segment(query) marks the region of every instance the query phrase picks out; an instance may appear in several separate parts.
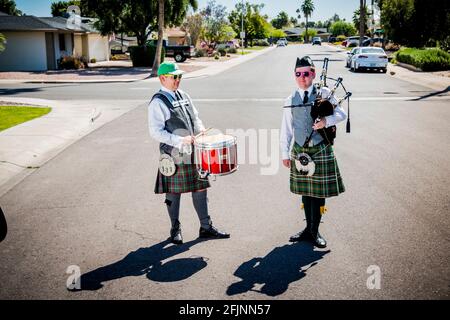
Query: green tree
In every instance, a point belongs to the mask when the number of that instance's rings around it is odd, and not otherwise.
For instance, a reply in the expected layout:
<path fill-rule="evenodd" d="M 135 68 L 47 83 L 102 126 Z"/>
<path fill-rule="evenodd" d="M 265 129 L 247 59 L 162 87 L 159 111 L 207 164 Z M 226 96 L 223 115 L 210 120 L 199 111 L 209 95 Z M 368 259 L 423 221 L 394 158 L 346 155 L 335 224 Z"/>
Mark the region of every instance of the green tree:
<path fill-rule="evenodd" d="M 243 5 L 241 3 L 237 3 L 234 10 L 230 14 L 228 18 L 231 25 L 237 34 L 241 31 L 241 18 L 243 18 L 243 27 L 245 34 L 245 47 L 249 42 L 252 47 L 254 39 L 263 39 L 268 37 L 271 29 L 271 24 L 265 19 L 268 17 L 260 15 L 260 11 L 264 6 L 264 4 L 251 4 L 247 2 Z"/>
<path fill-rule="evenodd" d="M 152 77 L 156 77 L 160 65 L 162 52 L 164 29 L 166 25 L 166 18 L 165 16 L 168 12 L 168 23 L 180 25 L 182 21 L 185 17 L 189 6 L 192 6 L 195 11 L 198 5 L 196 0 L 158 0 L 158 39 L 157 43 L 155 56 L 151 74 Z M 174 6 L 170 9 L 165 11 L 165 4 Z"/>
<path fill-rule="evenodd" d="M 311 38 L 317 35 L 317 31 L 315 30 L 306 30 L 300 35 L 304 38 L 302 39 Z"/>
<path fill-rule="evenodd" d="M 408 45 L 413 37 L 416 37 L 420 30 L 413 30 L 414 4 L 414 0 L 384 0 L 382 5 L 381 18 L 381 22 L 388 37 L 397 43 L 406 44 Z"/>
<path fill-rule="evenodd" d="M 355 9 L 352 19 L 353 23 L 356 29 L 359 30 L 360 26 L 360 9 L 359 7 L 356 11 Z M 367 14 L 368 10 L 367 6 L 365 6 L 364 25 L 364 30 L 363 35 L 365 35 L 367 33 L 368 29 L 368 23 L 369 17 Z"/>
<path fill-rule="evenodd" d="M 138 45 L 144 45 L 150 33 L 158 29 L 158 0 L 86 0 L 88 11 L 95 11 L 98 20 L 95 24 L 103 35 L 109 34 L 113 32 L 124 32 L 135 35 L 137 38 Z M 165 9 L 164 12 L 164 26 L 171 25 L 181 25 L 190 6 L 196 10 L 197 6 L 197 0 L 164 0 Z"/>
<path fill-rule="evenodd" d="M 305 33 L 307 37 L 308 35 L 308 17 L 310 17 L 315 8 L 312 0 L 304 0 L 301 6 L 301 11 L 305 17 L 306 21 L 306 31 Z M 305 43 L 308 43 L 308 37 L 305 38 Z"/>
<path fill-rule="evenodd" d="M 270 37 L 273 38 L 277 39 L 281 38 L 286 37 L 286 35 L 284 31 L 280 29 L 272 29 L 269 34 Z"/>
<path fill-rule="evenodd" d="M 22 12 L 18 9 L 16 7 L 15 1 L 11 0 L 0 0 L 0 11 L 9 15 L 17 16 L 21 16 L 22 14 Z"/>
<path fill-rule="evenodd" d="M 220 42 L 223 37 L 223 32 L 224 28 L 227 24 L 226 16 L 227 14 L 226 7 L 220 4 L 217 4 L 215 0 L 209 0 L 206 7 L 201 13 L 204 21 L 204 28 L 202 36 L 208 43 L 216 43 Z"/>
<path fill-rule="evenodd" d="M 297 18 L 291 17 L 289 21 L 292 26 L 294 27 L 298 25 L 298 21 Z"/>
<path fill-rule="evenodd" d="M 191 45 L 197 46 L 196 45 L 203 31 L 203 18 L 201 14 L 200 13 L 196 13 L 196 14 L 189 15 L 183 23 L 181 27 L 181 29 L 189 34 L 191 42 Z"/>
<path fill-rule="evenodd" d="M 289 17 L 287 13 L 283 11 L 281 11 L 277 16 L 276 18 L 271 21 L 272 26 L 277 29 L 281 29 L 284 27 L 288 26 L 289 22 Z"/>
<path fill-rule="evenodd" d="M 342 21 L 337 21 L 332 23 L 329 29 L 330 33 L 334 36 L 342 35 L 349 36 L 355 35 L 357 31 L 353 24 Z"/>

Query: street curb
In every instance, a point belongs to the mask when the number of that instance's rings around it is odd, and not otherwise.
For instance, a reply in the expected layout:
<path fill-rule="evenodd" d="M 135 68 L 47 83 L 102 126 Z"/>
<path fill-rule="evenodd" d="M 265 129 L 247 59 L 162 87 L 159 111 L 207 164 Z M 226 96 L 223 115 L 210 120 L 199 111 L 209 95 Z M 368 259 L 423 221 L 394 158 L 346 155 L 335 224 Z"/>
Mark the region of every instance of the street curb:
<path fill-rule="evenodd" d="M 34 84 L 51 84 L 72 83 L 127 83 L 141 81 L 151 78 L 149 76 L 142 79 L 125 79 L 121 80 L 117 79 L 111 80 L 108 79 L 104 80 L 47 80 L 49 81 L 43 80 L 6 80 L 4 79 L 0 80 L 0 84 L 4 83 L 7 84 L 21 83 Z"/>
<path fill-rule="evenodd" d="M 414 72 L 423 72 L 423 70 L 412 65 L 400 62 L 397 62 L 396 65 L 397 65 L 404 68 Z"/>

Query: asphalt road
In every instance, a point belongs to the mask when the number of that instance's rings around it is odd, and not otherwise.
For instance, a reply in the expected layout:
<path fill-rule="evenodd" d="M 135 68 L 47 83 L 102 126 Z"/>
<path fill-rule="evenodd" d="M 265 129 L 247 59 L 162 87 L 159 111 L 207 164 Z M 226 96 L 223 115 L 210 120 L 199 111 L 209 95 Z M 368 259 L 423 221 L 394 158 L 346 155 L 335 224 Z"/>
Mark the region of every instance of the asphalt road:
<path fill-rule="evenodd" d="M 450 299 L 449 244 L 449 193 L 450 161 L 449 96 L 379 73 L 352 73 L 345 68 L 344 55 L 331 48 L 304 45 L 279 48 L 213 77 L 185 80 L 181 87 L 191 94 L 205 124 L 224 131 L 242 129 L 250 134 L 258 132 L 256 143 L 240 142 L 246 152 L 238 172 L 213 181 L 209 194 L 210 213 L 215 224 L 231 233 L 231 238 L 226 240 L 198 241 L 198 223 L 190 195 L 183 195 L 181 219 L 185 244 L 178 246 L 168 244 L 169 221 L 162 196 L 153 194 L 159 145 L 148 136 L 146 102 L 158 87 L 156 83 L 144 82 L 115 84 L 51 85 L 1 85 L 0 94 L 60 100 L 75 99 L 135 101 L 136 108 L 73 144 L 0 198 L 0 203 L 8 222 L 8 236 L 0 245 L 0 298 L 65 299 L 409 299 Z M 324 57 L 330 58 L 329 77 L 344 77 L 345 86 L 354 93 L 351 105 L 351 134 L 345 133 L 345 123 L 340 125 L 335 150 L 347 192 L 327 201 L 328 211 L 321 226 L 321 232 L 328 242 L 327 249 L 315 249 L 309 244 L 289 244 L 288 238 L 304 227 L 299 197 L 289 193 L 288 171 L 279 164 L 278 137 L 283 101 L 295 88 L 292 72 L 296 56 L 311 54 L 320 69 Z M 82 291 L 70 292 L 66 288 L 68 266 L 78 266 L 82 275 Z M 372 277 L 379 275 L 379 288 L 371 289 Z M 251 158 L 254 146 L 258 151 L 256 160 Z"/>

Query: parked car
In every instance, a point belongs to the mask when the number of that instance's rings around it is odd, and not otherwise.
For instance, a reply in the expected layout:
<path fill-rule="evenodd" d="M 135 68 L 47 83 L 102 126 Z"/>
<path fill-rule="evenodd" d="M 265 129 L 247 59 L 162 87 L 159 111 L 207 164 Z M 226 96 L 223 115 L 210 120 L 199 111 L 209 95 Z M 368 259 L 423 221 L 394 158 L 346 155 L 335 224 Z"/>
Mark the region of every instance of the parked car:
<path fill-rule="evenodd" d="M 359 41 L 360 37 L 358 36 L 351 36 L 353 37 L 348 37 L 345 41 L 345 45 L 343 41 L 343 44 L 341 44 L 347 47 L 353 46 L 357 46 L 359 45 Z M 362 38 L 365 40 L 370 39 L 369 37 L 365 36 Z"/>
<path fill-rule="evenodd" d="M 337 38 L 335 36 L 331 36 L 328 38 L 328 42 L 332 43 L 337 41 Z"/>
<path fill-rule="evenodd" d="M 195 49 L 194 46 L 182 45 L 168 45 L 167 40 L 163 40 L 163 46 L 165 50 L 165 56 L 169 57 L 173 57 L 176 62 L 183 62 L 188 58 L 190 58 L 194 56 Z M 150 40 L 146 43 L 151 44 L 156 46 L 157 42 L 156 40 Z"/>
<path fill-rule="evenodd" d="M 286 42 L 284 40 L 280 39 L 279 39 L 276 44 L 278 46 L 276 47 L 284 46 L 282 47 L 286 46 Z"/>
<path fill-rule="evenodd" d="M 312 45 L 318 44 L 316 45 L 321 45 L 321 38 L 319 37 L 313 37 L 312 41 Z"/>
<path fill-rule="evenodd" d="M 363 41 L 362 46 L 369 46 L 374 44 L 377 43 L 383 44 L 385 41 L 385 39 L 384 38 L 380 38 L 376 37 L 378 38 L 370 38 Z"/>
<path fill-rule="evenodd" d="M 376 47 L 357 47 L 349 53 L 351 55 L 350 66 L 351 71 L 359 71 L 364 68 L 365 69 L 373 69 L 380 70 L 385 74 L 387 70 L 388 58 L 385 52 L 382 48 Z"/>
<path fill-rule="evenodd" d="M 347 52 L 346 65 L 347 68 L 351 68 L 350 67 L 351 60 L 356 51 L 360 49 L 362 47 L 356 47 L 351 50 L 352 51 Z"/>
<path fill-rule="evenodd" d="M 281 38 L 277 41 L 283 41 L 287 47 L 288 43 L 288 42 L 286 38 Z"/>

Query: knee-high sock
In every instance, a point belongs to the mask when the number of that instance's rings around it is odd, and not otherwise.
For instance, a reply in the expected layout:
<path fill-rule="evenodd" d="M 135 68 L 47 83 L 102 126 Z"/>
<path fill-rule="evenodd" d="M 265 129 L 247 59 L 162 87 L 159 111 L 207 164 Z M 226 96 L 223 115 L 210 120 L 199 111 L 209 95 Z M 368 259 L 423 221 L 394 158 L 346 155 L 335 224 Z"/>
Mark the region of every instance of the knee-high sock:
<path fill-rule="evenodd" d="M 306 229 L 310 231 L 311 231 L 312 210 L 312 198 L 308 196 L 302 196 L 302 202 L 304 207 L 304 211 L 307 225 L 306 224 Z"/>
<path fill-rule="evenodd" d="M 210 217 L 208 213 L 207 196 L 207 192 L 205 189 L 204 191 L 196 192 L 192 192 L 192 194 L 193 204 L 199 218 L 201 226 L 204 228 L 208 228 L 211 222 L 211 221 Z"/>
<path fill-rule="evenodd" d="M 172 228 L 180 226 L 179 225 L 179 214 L 180 202 L 181 194 L 177 193 L 166 193 L 166 199 L 165 201 L 171 222 L 172 226 Z"/>
<path fill-rule="evenodd" d="M 312 220 L 311 231 L 314 236 L 318 234 L 321 218 L 322 216 L 320 208 L 325 205 L 325 198 L 311 198 L 312 210 L 311 209 L 312 215 Z"/>

